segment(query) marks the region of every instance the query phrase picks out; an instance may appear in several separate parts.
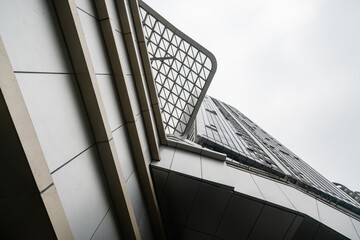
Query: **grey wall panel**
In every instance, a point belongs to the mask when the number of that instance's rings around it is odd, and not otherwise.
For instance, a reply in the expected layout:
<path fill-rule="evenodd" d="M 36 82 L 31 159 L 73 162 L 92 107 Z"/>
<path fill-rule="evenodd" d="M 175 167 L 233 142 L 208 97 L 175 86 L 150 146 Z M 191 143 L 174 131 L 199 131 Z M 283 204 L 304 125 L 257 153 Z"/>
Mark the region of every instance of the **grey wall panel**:
<path fill-rule="evenodd" d="M 138 98 L 133 75 L 126 75 L 125 78 L 126 83 L 128 87 L 128 92 L 130 100 L 132 104 L 134 115 L 138 115 L 141 112 Z"/>
<path fill-rule="evenodd" d="M 84 33 L 91 58 L 94 68 L 96 74 L 110 74 L 112 73 L 104 41 L 102 36 L 102 32 L 98 23 L 97 19 L 87 14 L 80 10 L 78 12 Z"/>
<path fill-rule="evenodd" d="M 137 222 L 138 225 L 140 225 L 142 219 L 145 214 L 146 210 L 145 203 L 141 190 L 141 187 L 138 178 L 137 173 L 133 172 L 126 184 L 130 197 L 135 215 Z"/>
<path fill-rule="evenodd" d="M 201 170 L 200 155 L 201 154 L 196 154 L 186 151 L 178 149 L 176 149 L 174 154 L 173 161 L 171 166 L 171 170 L 178 172 L 179 172 L 190 175 L 195 177 L 202 178 Z"/>
<path fill-rule="evenodd" d="M 127 49 L 125 44 L 125 40 L 123 36 L 120 32 L 116 31 L 114 36 L 115 36 L 116 45 L 117 45 L 119 53 L 119 56 L 122 68 L 123 73 L 126 75 L 132 74 L 132 71 L 128 56 Z"/>
<path fill-rule="evenodd" d="M 118 155 L 125 180 L 126 181 L 127 181 L 134 170 L 134 166 L 132 154 L 126 127 L 124 124 L 123 126 L 113 132 L 113 137 L 115 145 Z"/>
<path fill-rule="evenodd" d="M 27 107 L 42 148 L 48 165 L 51 172 L 83 151 L 91 145 L 93 141 L 83 105 L 81 99 L 74 76 L 65 74 L 28 74 L 18 73 L 16 76 Z"/>
<path fill-rule="evenodd" d="M 146 163 L 149 164 L 151 163 L 151 159 L 150 150 L 149 148 L 146 152 L 145 150 L 144 156 Z"/>
<path fill-rule="evenodd" d="M 358 236 L 360 237 L 360 221 L 353 218 L 350 218 L 353 224 Z"/>
<path fill-rule="evenodd" d="M 142 82 L 144 86 L 145 92 L 147 103 L 148 108 L 151 109 L 152 105 L 151 99 L 150 96 L 149 88 L 147 88 L 147 84 L 148 84 L 147 82 L 145 73 L 143 74 L 142 75 Z M 150 111 L 151 117 L 153 119 L 152 124 L 153 122 L 153 128 L 156 129 L 156 126 L 154 122 L 155 120 L 153 115 L 153 111 Z M 140 60 L 142 61 L 141 58 Z M 141 66 L 143 66 L 142 64 Z"/>
<path fill-rule="evenodd" d="M 120 226 L 114 209 L 110 208 L 100 225 L 94 234 L 91 238 L 93 240 L 108 240 L 125 239 L 122 234 L 118 226 Z"/>
<path fill-rule="evenodd" d="M 317 220 L 318 221 L 320 221 L 317 208 L 316 201 L 315 199 L 311 197 L 292 187 L 284 185 L 284 184 L 277 183 L 277 184 L 283 192 L 295 207 L 297 210 Z"/>
<path fill-rule="evenodd" d="M 119 97 L 117 93 L 116 86 L 113 77 L 110 75 L 97 75 L 97 80 L 101 95 L 107 115 L 111 130 L 113 131 L 124 123 L 123 115 L 120 102 Z"/>
<path fill-rule="evenodd" d="M 139 64 L 140 62 L 139 66 L 140 74 L 141 76 L 145 75 L 145 73 L 143 68 L 141 56 L 139 46 L 137 42 L 137 37 L 135 32 L 132 32 L 131 37 L 132 35 L 132 40 L 134 41 L 135 51 L 136 57 Z"/>
<path fill-rule="evenodd" d="M 319 201 L 317 201 L 318 208 L 321 221 L 323 224 L 329 227 L 351 239 L 360 239 L 356 232 L 355 228 L 350 219 L 350 217 L 339 211 Z"/>
<path fill-rule="evenodd" d="M 161 156 L 161 161 L 152 161 L 152 164 L 155 166 L 162 167 L 160 168 L 170 169 L 173 159 L 174 154 L 175 152 L 175 148 L 163 146 L 160 146 L 159 150 L 160 158 Z"/>
<path fill-rule="evenodd" d="M 59 194 L 60 199 L 62 203 L 68 220 L 75 239 L 90 239 L 104 217 L 110 206 L 110 199 L 108 195 L 107 186 L 104 179 L 103 172 L 97 152 L 95 147 L 92 147 L 67 164 L 56 172 L 52 174 L 55 186 Z"/>
<path fill-rule="evenodd" d="M 130 5 L 128 0 L 124 0 L 125 5 L 126 9 L 126 11 L 130 16 L 128 17 L 132 18 L 132 12 L 130 8 Z M 129 22 L 130 28 L 130 32 L 135 33 L 135 29 L 134 22 L 132 21 Z"/>
<path fill-rule="evenodd" d="M 82 10 L 86 12 L 94 17 L 97 17 L 97 15 L 95 7 L 93 0 L 75 0 L 76 6 Z"/>
<path fill-rule="evenodd" d="M 159 131 L 157 131 L 157 123 L 155 117 L 155 113 L 151 105 L 150 107 L 149 105 L 150 113 L 150 117 L 152 120 L 152 126 L 154 130 L 154 133 L 157 140 L 158 138 L 159 145 L 160 143 L 160 138 Z M 149 97 L 149 101 L 151 100 Z M 158 106 L 153 106 L 155 107 L 156 107 Z"/>
<path fill-rule="evenodd" d="M 109 15 L 113 28 L 119 32 L 123 33 L 123 31 L 119 20 L 119 16 L 117 12 L 117 6 L 115 0 L 105 0 L 108 9 Z"/>
<path fill-rule="evenodd" d="M 147 142 L 147 137 L 144 124 L 143 118 L 141 114 L 140 114 L 138 115 L 137 115 L 135 120 L 137 124 L 139 136 L 141 145 L 144 152 L 148 151 L 149 147 L 148 140 Z"/>
<path fill-rule="evenodd" d="M 236 169 L 229 167 L 223 162 L 212 159 L 207 157 L 201 156 L 202 162 L 202 171 L 204 179 L 225 184 L 223 185 L 233 186 L 237 192 L 249 195 L 260 199 L 264 199 L 264 198 L 259 189 L 255 183 L 253 179 L 249 173 Z"/>
<path fill-rule="evenodd" d="M 232 175 L 227 175 L 226 173 L 228 169 L 225 162 L 219 161 L 214 161 L 211 157 L 201 156 L 201 162 L 203 178 L 207 180 L 217 182 L 228 185 L 233 186 L 236 181 L 234 181 L 236 180 L 228 177 Z"/>
<path fill-rule="evenodd" d="M 263 195 L 267 201 L 271 202 L 296 211 L 296 210 L 289 200 L 286 197 L 276 184 L 277 183 L 273 181 L 265 178 L 254 175 L 252 175 L 253 178 L 260 190 Z"/>
<path fill-rule="evenodd" d="M 49 72 L 57 72 L 68 73 L 72 72 L 70 63 L 65 46 L 51 1 L 33 0 L 24 1 L 22 0 L 2 0 L 0 10 L 0 34 L 3 40 L 13 68 L 16 71 Z"/>

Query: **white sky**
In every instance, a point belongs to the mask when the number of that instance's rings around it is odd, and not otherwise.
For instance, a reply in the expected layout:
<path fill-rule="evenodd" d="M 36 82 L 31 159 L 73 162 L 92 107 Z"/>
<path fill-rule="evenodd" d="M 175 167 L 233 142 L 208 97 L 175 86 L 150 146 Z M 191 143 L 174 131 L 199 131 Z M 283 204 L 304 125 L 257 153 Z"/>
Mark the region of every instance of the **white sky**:
<path fill-rule="evenodd" d="M 331 181 L 339 182 L 354 190 L 360 191 L 360 8 L 360 1 L 356 0 L 247 0 L 147 0 L 146 3 L 181 30 L 213 53 L 217 59 L 218 70 L 209 89 L 208 94 L 234 106 Z"/>

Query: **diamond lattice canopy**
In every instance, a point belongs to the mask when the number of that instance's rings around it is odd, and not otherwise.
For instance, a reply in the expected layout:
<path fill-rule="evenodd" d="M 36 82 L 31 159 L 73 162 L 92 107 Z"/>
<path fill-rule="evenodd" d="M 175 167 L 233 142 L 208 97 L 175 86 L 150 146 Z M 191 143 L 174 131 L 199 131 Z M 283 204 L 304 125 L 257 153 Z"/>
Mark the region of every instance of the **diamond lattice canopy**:
<path fill-rule="evenodd" d="M 171 24 L 165 19 L 143 2 L 140 2 L 140 10 L 145 38 L 147 42 L 147 46 L 156 87 L 159 99 L 162 117 L 166 133 L 183 136 L 187 136 L 199 108 L 217 68 L 216 59 L 210 52 Z"/>

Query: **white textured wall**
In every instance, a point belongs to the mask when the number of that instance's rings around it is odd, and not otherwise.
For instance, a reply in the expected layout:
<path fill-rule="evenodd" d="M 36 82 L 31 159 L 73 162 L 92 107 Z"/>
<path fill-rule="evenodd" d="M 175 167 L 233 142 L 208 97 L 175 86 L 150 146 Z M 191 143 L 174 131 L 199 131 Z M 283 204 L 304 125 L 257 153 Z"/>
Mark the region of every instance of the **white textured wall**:
<path fill-rule="evenodd" d="M 33 0 L 3 0 L 0 6 L 0 33 L 3 40 L 36 132 L 75 239 L 121 239 L 120 225 L 112 204 L 103 170 L 76 78 L 71 66 L 69 55 L 51 1 Z M 145 239 L 150 239 L 152 235 L 151 226 L 137 173 L 121 106 L 96 11 L 92 1 L 78 0 L 76 4 L 78 13 L 97 79 L 98 84 L 114 140 L 141 235 Z M 151 161 L 149 149 L 130 62 L 127 52 L 123 33 L 114 1 L 108 0 L 110 11 L 110 18 L 115 29 L 115 36 L 119 48 L 121 62 L 129 88 L 129 92 L 138 124 L 141 143 L 147 162 Z"/>

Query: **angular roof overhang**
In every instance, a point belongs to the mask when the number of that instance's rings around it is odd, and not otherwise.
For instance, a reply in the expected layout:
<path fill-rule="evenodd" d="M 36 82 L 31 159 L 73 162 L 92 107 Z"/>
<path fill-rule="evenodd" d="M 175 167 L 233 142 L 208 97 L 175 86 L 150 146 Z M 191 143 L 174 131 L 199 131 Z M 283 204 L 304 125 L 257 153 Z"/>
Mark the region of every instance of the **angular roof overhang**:
<path fill-rule="evenodd" d="M 181 236 L 188 239 L 349 239 L 360 239 L 360 219 L 354 215 L 350 215 L 336 206 L 289 184 L 280 180 L 274 180 L 252 172 L 235 168 L 227 163 L 219 154 L 208 152 L 204 149 L 188 145 L 183 142 L 169 143 L 175 147 L 163 146 L 160 149 L 162 160 L 151 164 L 151 169 L 154 186 L 167 233 L 170 239 L 177 239 Z"/>

